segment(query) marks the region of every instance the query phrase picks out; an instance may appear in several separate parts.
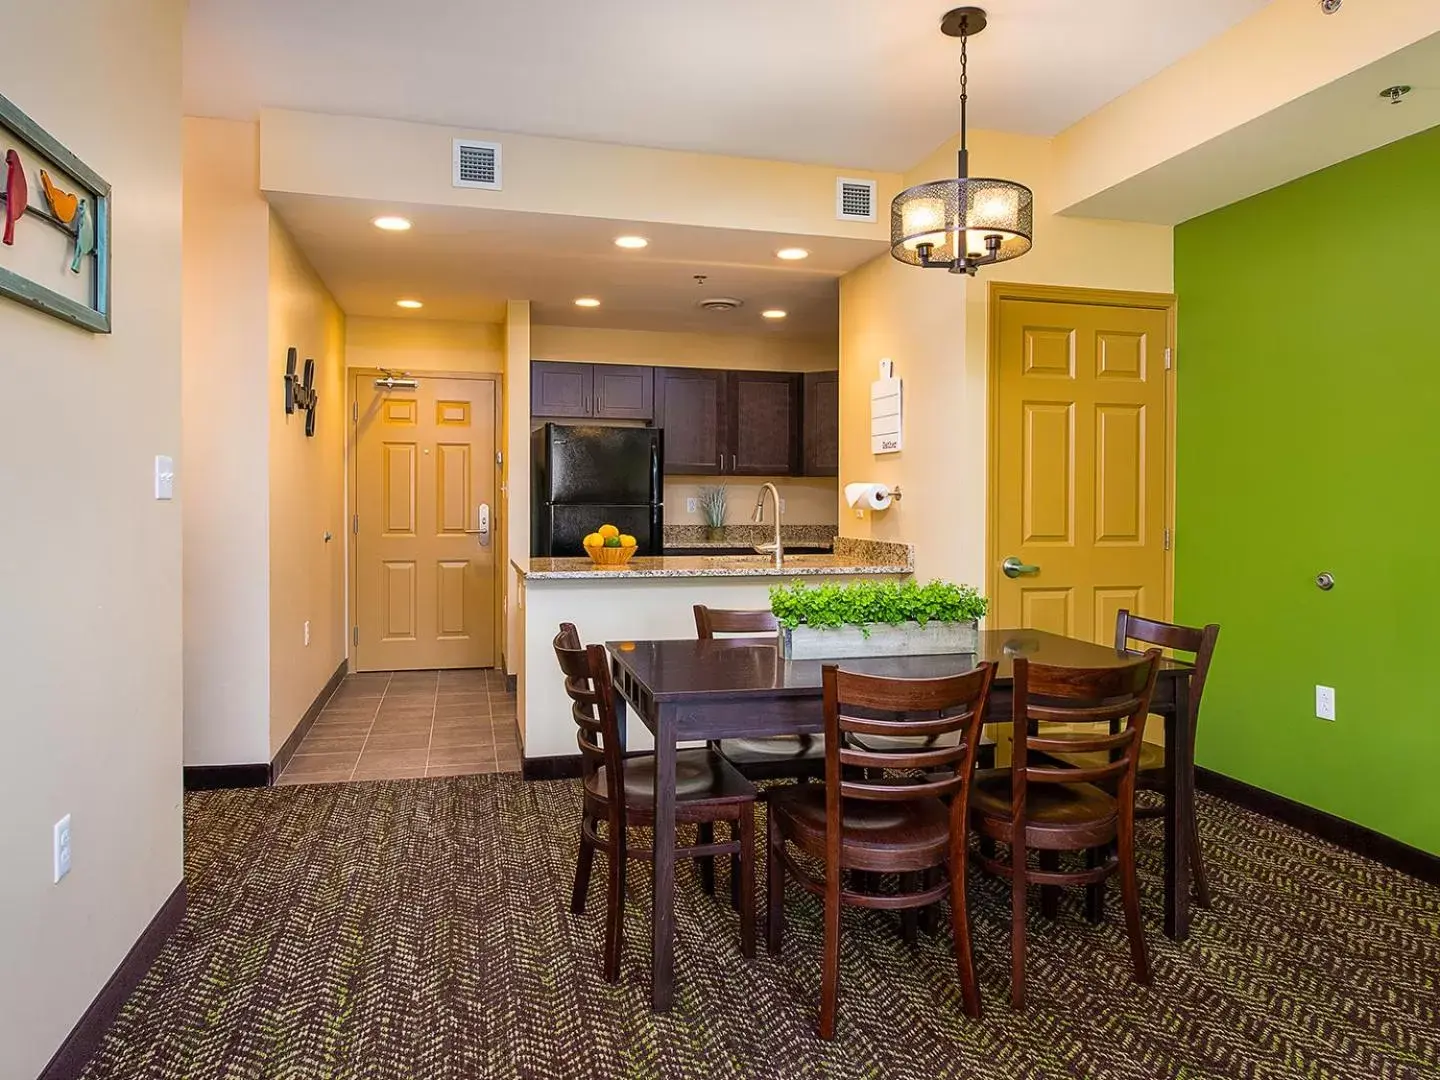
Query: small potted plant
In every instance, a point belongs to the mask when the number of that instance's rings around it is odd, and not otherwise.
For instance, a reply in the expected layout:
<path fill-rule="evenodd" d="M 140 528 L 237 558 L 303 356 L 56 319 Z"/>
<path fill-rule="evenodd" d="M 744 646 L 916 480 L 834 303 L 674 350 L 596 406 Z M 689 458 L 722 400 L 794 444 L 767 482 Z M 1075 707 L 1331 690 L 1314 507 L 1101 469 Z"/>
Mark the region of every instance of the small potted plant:
<path fill-rule="evenodd" d="M 727 490 L 725 484 L 700 486 L 698 493 L 698 503 L 706 522 L 706 539 L 710 541 L 719 541 L 724 539 L 724 531 L 727 508 Z"/>
<path fill-rule="evenodd" d="M 978 620 L 986 614 L 989 602 L 972 587 L 938 580 L 922 585 L 915 582 L 886 580 L 810 586 L 801 581 L 770 589 L 772 611 L 780 625 L 779 642 L 784 659 L 841 659 L 850 657 L 974 653 L 978 645 Z"/>

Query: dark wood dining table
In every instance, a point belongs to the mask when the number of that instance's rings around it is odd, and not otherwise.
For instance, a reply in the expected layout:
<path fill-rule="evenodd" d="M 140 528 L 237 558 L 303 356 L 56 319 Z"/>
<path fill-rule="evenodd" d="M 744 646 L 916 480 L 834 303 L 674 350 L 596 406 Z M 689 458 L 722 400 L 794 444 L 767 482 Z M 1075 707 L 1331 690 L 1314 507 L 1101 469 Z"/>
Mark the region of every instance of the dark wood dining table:
<path fill-rule="evenodd" d="M 652 1008 L 666 1012 L 673 1001 L 675 845 L 660 838 L 674 837 L 676 808 L 675 769 L 677 746 L 680 742 L 822 731 L 821 668 L 832 661 L 850 670 L 894 677 L 922 678 L 961 673 L 988 659 L 998 664 L 986 718 L 990 724 L 1010 721 L 1013 660 L 1021 655 L 1035 662 L 1068 666 L 1115 666 L 1133 657 L 1114 648 L 1034 630 L 982 630 L 976 653 L 837 660 L 786 661 L 774 644 L 740 640 L 641 640 L 607 642 L 616 690 L 654 736 L 656 751 L 654 878 L 654 909 L 652 919 Z M 1192 736 L 1188 705 L 1190 664 L 1167 658 L 1162 663 L 1151 710 L 1165 717 L 1167 779 L 1172 793 L 1164 818 L 1164 931 L 1182 941 L 1190 930 L 1190 871 L 1180 837 L 1194 797 Z"/>

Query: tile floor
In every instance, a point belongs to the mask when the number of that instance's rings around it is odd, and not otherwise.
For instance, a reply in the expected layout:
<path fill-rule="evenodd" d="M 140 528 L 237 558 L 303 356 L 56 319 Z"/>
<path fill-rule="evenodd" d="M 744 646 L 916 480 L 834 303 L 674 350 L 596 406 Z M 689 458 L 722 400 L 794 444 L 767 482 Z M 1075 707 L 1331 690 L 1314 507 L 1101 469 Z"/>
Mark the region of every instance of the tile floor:
<path fill-rule="evenodd" d="M 506 690 L 504 674 L 494 670 L 465 670 L 351 674 L 345 679 L 311 728 L 277 782 L 281 785 L 519 771 L 521 755 L 516 722 L 515 696 Z"/>

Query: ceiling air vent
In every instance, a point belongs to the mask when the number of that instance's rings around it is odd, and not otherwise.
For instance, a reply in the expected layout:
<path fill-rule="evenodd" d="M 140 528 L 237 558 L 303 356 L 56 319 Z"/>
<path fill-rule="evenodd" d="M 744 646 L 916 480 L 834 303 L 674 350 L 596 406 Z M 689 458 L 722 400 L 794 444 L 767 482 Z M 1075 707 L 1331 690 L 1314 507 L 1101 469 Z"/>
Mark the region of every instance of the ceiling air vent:
<path fill-rule="evenodd" d="M 697 305 L 701 309 L 709 311 L 726 312 L 735 310 L 744 305 L 742 300 L 730 297 L 715 297 L 701 300 Z"/>
<path fill-rule="evenodd" d="M 842 178 L 838 178 L 836 192 L 836 209 L 837 219 L 842 220 L 874 222 L 876 218 L 876 181 Z"/>
<path fill-rule="evenodd" d="M 501 146 L 497 143 L 457 139 L 453 143 L 453 162 L 452 183 L 454 187 L 498 190 L 502 189 L 501 156 Z"/>

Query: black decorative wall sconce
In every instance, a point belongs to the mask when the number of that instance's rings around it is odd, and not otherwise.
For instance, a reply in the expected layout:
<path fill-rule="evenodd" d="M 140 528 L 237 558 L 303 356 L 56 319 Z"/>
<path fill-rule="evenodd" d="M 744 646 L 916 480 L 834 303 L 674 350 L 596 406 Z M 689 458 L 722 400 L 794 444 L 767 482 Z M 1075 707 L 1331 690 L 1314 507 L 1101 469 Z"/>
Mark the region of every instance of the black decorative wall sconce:
<path fill-rule="evenodd" d="M 287 351 L 286 372 L 284 377 L 285 389 L 285 412 L 292 415 L 298 407 L 306 413 L 305 431 L 306 437 L 313 437 L 315 428 L 315 412 L 318 399 L 318 395 L 313 386 L 314 374 L 314 358 L 306 358 L 303 373 L 303 379 L 297 377 L 296 370 L 298 358 L 297 348 L 291 347 Z"/>

